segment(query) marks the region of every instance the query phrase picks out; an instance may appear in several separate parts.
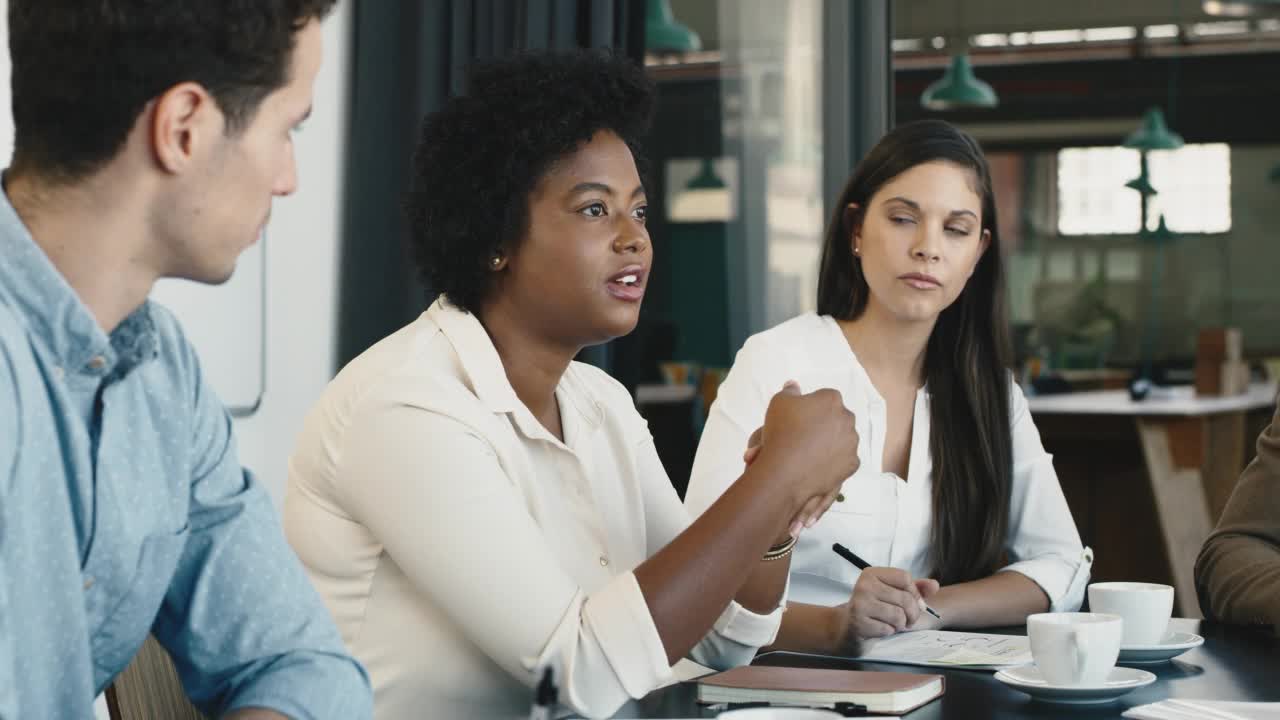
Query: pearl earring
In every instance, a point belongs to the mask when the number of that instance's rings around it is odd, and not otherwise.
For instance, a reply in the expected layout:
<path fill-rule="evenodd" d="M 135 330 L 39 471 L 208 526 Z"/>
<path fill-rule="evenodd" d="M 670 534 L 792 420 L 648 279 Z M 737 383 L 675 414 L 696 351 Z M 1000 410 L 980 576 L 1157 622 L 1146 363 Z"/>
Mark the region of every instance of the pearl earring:
<path fill-rule="evenodd" d="M 496 255 L 491 258 L 490 263 L 492 269 L 498 269 L 502 263 L 503 257 Z"/>

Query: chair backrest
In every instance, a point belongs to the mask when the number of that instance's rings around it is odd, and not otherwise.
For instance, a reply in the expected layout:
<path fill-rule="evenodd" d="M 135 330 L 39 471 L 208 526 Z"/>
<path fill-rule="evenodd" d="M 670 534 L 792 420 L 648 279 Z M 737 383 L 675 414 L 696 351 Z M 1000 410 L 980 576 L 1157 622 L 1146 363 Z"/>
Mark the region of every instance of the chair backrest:
<path fill-rule="evenodd" d="M 128 667 L 116 678 L 106 694 L 110 720 L 150 720 L 162 718 L 166 720 L 208 720 L 188 700 L 172 662 L 167 653 L 154 637 L 149 635 L 144 644 Z"/>

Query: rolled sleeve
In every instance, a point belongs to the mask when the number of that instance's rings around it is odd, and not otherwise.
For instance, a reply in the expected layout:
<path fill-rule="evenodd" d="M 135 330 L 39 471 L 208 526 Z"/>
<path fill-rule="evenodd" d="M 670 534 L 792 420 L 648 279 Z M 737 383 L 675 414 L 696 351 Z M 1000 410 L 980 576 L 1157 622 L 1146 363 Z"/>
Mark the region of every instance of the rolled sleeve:
<path fill-rule="evenodd" d="M 604 656 L 617 673 L 620 684 L 631 698 L 640 698 L 655 688 L 667 683 L 672 675 L 665 649 L 634 573 L 629 572 L 619 576 L 599 591 L 593 593 L 583 606 L 584 620 L 599 643 Z M 599 704 L 586 700 L 591 688 L 575 683 L 570 686 L 571 693 L 580 699 L 575 705 L 586 707 Z"/>
<path fill-rule="evenodd" d="M 1017 572 L 1031 579 L 1044 591 L 1050 602 L 1050 611 L 1075 611 L 1081 606 L 1089 577 L 1092 553 L 1084 548 L 1052 463 L 1052 457 L 1044 450 L 1020 389 L 1015 384 L 1011 390 L 1011 411 L 1014 469 L 1007 548 L 1012 562 L 1001 570 Z"/>
<path fill-rule="evenodd" d="M 750 663 L 759 648 L 771 644 L 775 639 L 780 626 L 790 587 L 790 579 L 788 575 L 778 607 L 768 614 L 756 614 L 732 600 L 722 612 L 707 635 L 691 650 L 690 657 L 700 664 L 719 669 L 726 669 Z M 688 526 L 690 520 L 688 508 L 680 503 L 649 438 L 637 449 L 645 490 L 646 513 L 649 529 L 648 553 L 652 555 L 669 543 Z M 742 444 L 745 450 L 745 437 Z"/>
<path fill-rule="evenodd" d="M 715 623 L 712 631 L 691 652 L 691 658 L 703 665 L 721 670 L 749 664 L 759 649 L 774 642 L 779 630 L 789 594 L 790 582 L 789 576 L 778 606 L 769 614 L 758 614 L 733 601 L 721 614 Z"/>
<path fill-rule="evenodd" d="M 372 716 L 371 702 L 367 699 L 369 691 L 351 682 L 352 674 L 342 661 L 340 656 L 310 652 L 294 652 L 288 656 L 253 669 L 255 678 L 239 691 L 226 708 L 225 713 L 248 708 L 264 708 L 273 710 L 295 720 L 320 720 L 337 717 L 367 718 Z M 305 693 L 298 692 L 305 687 Z"/>
<path fill-rule="evenodd" d="M 784 592 L 780 605 L 771 612 L 763 615 L 752 612 L 735 601 L 728 606 L 715 623 L 715 632 L 727 639 L 746 646 L 759 647 L 771 644 L 775 639 L 787 599 Z"/>
<path fill-rule="evenodd" d="M 170 653 L 189 696 L 206 712 L 223 712 L 246 707 L 264 707 L 300 720 L 328 718 L 364 718 L 372 715 L 372 694 L 365 671 L 346 652 L 332 620 L 288 546 L 270 499 L 250 474 L 239 466 L 229 418 L 206 386 L 198 387 L 194 443 L 196 462 L 188 515 L 188 536 L 152 631 Z"/>
<path fill-rule="evenodd" d="M 1073 561 L 1065 558 L 1044 558 L 1015 562 L 1001 569 L 1002 572 L 1017 572 L 1029 578 L 1041 588 L 1049 599 L 1051 612 L 1073 612 L 1081 607 L 1089 577 L 1091 556 L 1086 549 L 1081 557 Z"/>

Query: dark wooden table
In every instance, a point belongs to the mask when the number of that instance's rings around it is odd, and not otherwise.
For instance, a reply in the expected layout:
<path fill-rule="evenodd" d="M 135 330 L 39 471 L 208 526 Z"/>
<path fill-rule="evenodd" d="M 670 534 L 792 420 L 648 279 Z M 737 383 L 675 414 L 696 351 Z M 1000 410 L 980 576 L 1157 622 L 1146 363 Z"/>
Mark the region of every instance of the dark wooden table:
<path fill-rule="evenodd" d="M 757 663 L 859 670 L 885 670 L 943 674 L 946 678 L 946 695 L 906 716 L 912 720 L 955 720 L 1065 717 L 1076 718 L 1119 718 L 1127 708 L 1170 698 L 1280 702 L 1280 640 L 1269 630 L 1228 626 L 1205 621 L 1174 619 L 1170 629 L 1204 635 L 1205 644 L 1161 665 L 1133 665 L 1157 674 L 1157 681 L 1105 705 L 1057 705 L 1038 701 L 994 679 L 993 672 L 954 670 L 785 655 L 762 656 Z M 653 692 L 640 703 L 640 718 L 688 718 L 715 717 L 716 712 L 695 704 L 693 683 L 686 683 Z M 1022 628 L 1003 630 L 1012 634 L 1021 634 Z"/>

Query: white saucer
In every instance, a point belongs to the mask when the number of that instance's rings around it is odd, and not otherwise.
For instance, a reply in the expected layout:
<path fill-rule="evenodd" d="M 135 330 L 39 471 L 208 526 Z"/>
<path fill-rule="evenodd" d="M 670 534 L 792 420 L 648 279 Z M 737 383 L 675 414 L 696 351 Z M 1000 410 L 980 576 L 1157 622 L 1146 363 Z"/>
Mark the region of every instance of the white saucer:
<path fill-rule="evenodd" d="M 1159 643 L 1150 645 L 1137 645 L 1121 646 L 1118 662 L 1129 664 L 1153 664 L 1165 662 L 1183 653 L 1204 643 L 1204 638 L 1196 634 L 1183 632 L 1169 632 Z"/>
<path fill-rule="evenodd" d="M 1157 676 L 1147 671 L 1133 668 L 1116 667 L 1111 670 L 1104 684 L 1100 686 L 1073 686 L 1051 685 L 1044 680 L 1038 668 L 1032 664 L 1002 670 L 995 673 L 996 679 L 1039 700 L 1052 703 L 1091 704 L 1109 702 L 1137 688 L 1152 684 Z"/>

